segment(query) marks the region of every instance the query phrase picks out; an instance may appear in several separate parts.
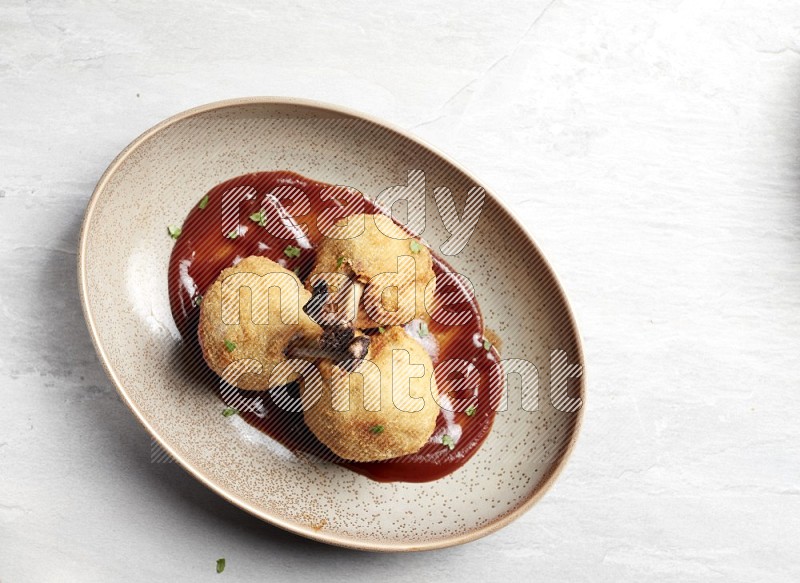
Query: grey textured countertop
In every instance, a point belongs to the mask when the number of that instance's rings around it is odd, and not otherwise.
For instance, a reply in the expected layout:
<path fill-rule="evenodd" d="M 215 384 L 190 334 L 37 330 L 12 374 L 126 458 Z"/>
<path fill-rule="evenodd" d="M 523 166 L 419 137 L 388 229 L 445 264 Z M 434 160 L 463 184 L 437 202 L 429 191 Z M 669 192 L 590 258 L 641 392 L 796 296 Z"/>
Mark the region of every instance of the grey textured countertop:
<path fill-rule="evenodd" d="M 786 0 L 544 1 L 377 4 L 361 2 L 60 2 L 6 0 L 0 7 L 0 326 L 5 340 L 0 363 L 0 582 L 54 581 L 235 580 L 420 581 L 424 580 L 705 581 L 798 581 L 797 535 L 800 530 L 800 424 L 794 420 L 800 401 L 800 4 Z M 553 489 L 524 517 L 496 534 L 464 546 L 424 554 L 382 555 L 336 549 L 301 539 L 264 524 L 216 497 L 174 464 L 150 464 L 150 440 L 117 396 L 96 358 L 79 307 L 75 268 L 79 227 L 93 186 L 113 157 L 138 134 L 167 116 L 204 102 L 245 95 L 294 95 L 347 105 L 404 126 L 450 154 L 493 188 L 532 232 L 564 282 L 585 338 L 589 384 L 584 427 L 574 454 Z M 213 571 L 218 556 L 228 559 L 224 574 Z"/>

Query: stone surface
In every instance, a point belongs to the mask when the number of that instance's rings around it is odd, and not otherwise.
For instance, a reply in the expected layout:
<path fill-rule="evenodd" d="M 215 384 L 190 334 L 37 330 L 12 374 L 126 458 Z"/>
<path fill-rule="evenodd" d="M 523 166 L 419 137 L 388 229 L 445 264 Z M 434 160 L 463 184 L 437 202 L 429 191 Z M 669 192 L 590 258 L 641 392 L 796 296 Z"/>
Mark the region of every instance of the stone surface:
<path fill-rule="evenodd" d="M 334 581 L 504 580 L 633 581 L 797 581 L 796 537 L 800 529 L 800 425 L 792 418 L 798 407 L 800 287 L 800 4 L 786 0 L 580 1 L 397 3 L 307 1 L 279 7 L 257 2 L 61 2 L 7 0 L 0 7 L 0 327 L 5 337 L 0 369 L 0 581 L 303 580 L 313 577 Z M 261 94 L 302 96 L 347 105 L 403 125 L 450 154 L 495 189 L 533 234 L 560 275 L 583 327 L 589 378 L 586 418 L 577 449 L 557 484 L 533 510 L 504 530 L 466 546 L 416 555 L 377 555 L 326 547 L 266 526 L 213 495 L 174 464 L 151 464 L 149 439 L 117 396 L 95 357 L 79 308 L 74 256 L 82 215 L 95 182 L 116 153 L 141 132 L 171 114 L 211 100 Z M 218 557 L 228 559 L 224 575 L 214 573 Z"/>

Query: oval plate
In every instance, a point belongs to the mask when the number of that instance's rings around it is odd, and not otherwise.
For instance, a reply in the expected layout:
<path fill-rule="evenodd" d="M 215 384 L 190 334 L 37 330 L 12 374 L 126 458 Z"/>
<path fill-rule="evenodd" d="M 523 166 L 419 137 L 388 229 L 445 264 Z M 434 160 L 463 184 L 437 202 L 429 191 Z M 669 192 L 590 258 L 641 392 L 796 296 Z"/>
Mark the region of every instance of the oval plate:
<path fill-rule="evenodd" d="M 463 543 L 495 531 L 522 514 L 538 500 L 562 468 L 579 430 L 584 392 L 583 355 L 575 322 L 561 287 L 542 253 L 504 206 L 471 175 L 448 157 L 402 130 L 368 116 L 336 106 L 291 98 L 249 98 L 209 104 L 174 116 L 141 135 L 114 160 L 97 185 L 85 215 L 79 250 L 79 282 L 85 318 L 100 360 L 126 404 L 154 439 L 195 478 L 234 504 L 268 522 L 295 533 L 327 543 L 365 550 L 402 551 L 438 548 Z M 290 170 L 323 182 L 354 187 L 371 198 L 389 187 L 408 184 L 409 171 L 423 171 L 427 193 L 425 238 L 437 252 L 450 237 L 454 216 L 443 222 L 433 194 L 435 187 L 448 188 L 461 214 L 469 189 L 484 188 L 487 193 L 475 228 L 463 249 L 446 257 L 455 270 L 472 280 L 487 326 L 502 338 L 502 354 L 509 376 L 507 408 L 498 412 L 491 434 L 475 457 L 453 474 L 432 483 L 377 483 L 341 467 L 298 457 L 235 417 L 225 419 L 213 382 L 186 365 L 187 353 L 171 317 L 166 271 L 173 242 L 166 233 L 167 224 L 179 224 L 208 189 L 231 177 L 259 170 Z"/>

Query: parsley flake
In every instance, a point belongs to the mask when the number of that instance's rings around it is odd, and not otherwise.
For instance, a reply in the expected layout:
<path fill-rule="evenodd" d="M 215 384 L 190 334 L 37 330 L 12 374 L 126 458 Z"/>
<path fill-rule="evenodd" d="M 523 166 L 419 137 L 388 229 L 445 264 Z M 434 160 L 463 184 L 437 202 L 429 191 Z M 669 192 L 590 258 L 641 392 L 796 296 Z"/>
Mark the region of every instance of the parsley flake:
<path fill-rule="evenodd" d="M 209 196 L 205 195 L 201 200 L 198 205 L 198 208 L 202 210 L 206 208 L 209 202 Z"/>
<path fill-rule="evenodd" d="M 370 432 L 377 435 L 383 433 L 384 429 L 385 429 L 383 425 L 374 425 L 370 430 Z"/>
<path fill-rule="evenodd" d="M 419 242 L 415 241 L 417 240 L 412 240 L 410 243 L 410 250 L 415 254 L 420 252 L 422 248 L 422 247 Z"/>
<path fill-rule="evenodd" d="M 301 249 L 297 247 L 289 245 L 284 249 L 284 253 L 287 257 L 291 258 L 295 258 L 299 257 L 301 253 Z"/>
<path fill-rule="evenodd" d="M 221 573 L 225 570 L 226 562 L 225 558 L 221 558 L 216 561 L 216 573 Z"/>
<path fill-rule="evenodd" d="M 484 339 L 483 342 L 483 348 L 487 351 L 488 351 L 492 348 L 492 344 L 488 339 Z"/>
<path fill-rule="evenodd" d="M 453 450 L 455 446 L 455 442 L 453 440 L 449 435 L 446 434 L 442 436 L 442 444 L 447 447 L 452 451 Z"/>
<path fill-rule="evenodd" d="M 427 325 L 423 320 L 420 324 L 419 328 L 419 332 L 418 332 L 420 337 L 427 337 L 429 334 L 429 330 Z"/>
<path fill-rule="evenodd" d="M 239 235 L 239 229 L 237 228 L 226 235 L 227 238 L 232 239 L 236 239 Z"/>
<path fill-rule="evenodd" d="M 226 339 L 224 342 L 225 349 L 229 352 L 233 352 L 237 347 L 237 345 L 233 342 Z"/>
<path fill-rule="evenodd" d="M 378 329 L 378 330 L 380 334 L 384 334 L 386 331 L 386 329 L 382 326 L 381 325 Z"/>
<path fill-rule="evenodd" d="M 477 407 L 473 405 L 466 409 L 466 415 L 470 417 L 474 416 L 476 412 L 477 408 Z"/>
<path fill-rule="evenodd" d="M 337 258 L 337 269 L 340 269 L 346 259 L 344 256 L 341 256 Z"/>
<path fill-rule="evenodd" d="M 238 413 L 237 409 L 230 407 L 228 407 L 223 410 L 222 415 L 225 417 L 229 417 L 234 415 Z"/>
<path fill-rule="evenodd" d="M 203 296 L 199 294 L 194 298 L 194 305 L 199 307 L 201 305 L 203 298 Z"/>
<path fill-rule="evenodd" d="M 255 213 L 251 214 L 249 218 L 263 227 L 266 226 L 266 217 L 264 212 L 260 211 Z"/>
<path fill-rule="evenodd" d="M 171 225 L 167 227 L 167 229 L 169 234 L 174 240 L 178 239 L 182 232 L 182 228 L 174 225 Z"/>

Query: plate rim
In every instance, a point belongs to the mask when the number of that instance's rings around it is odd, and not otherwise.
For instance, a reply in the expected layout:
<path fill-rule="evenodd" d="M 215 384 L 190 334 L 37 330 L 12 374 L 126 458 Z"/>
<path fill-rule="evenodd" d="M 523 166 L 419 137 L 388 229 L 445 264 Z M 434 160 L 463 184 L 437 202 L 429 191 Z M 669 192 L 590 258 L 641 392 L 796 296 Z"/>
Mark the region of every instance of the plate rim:
<path fill-rule="evenodd" d="M 526 228 L 506 204 L 461 164 L 426 141 L 398 126 L 374 116 L 347 107 L 305 98 L 276 96 L 250 96 L 216 101 L 194 107 L 170 116 L 146 130 L 127 145 L 111 162 L 98 181 L 89 200 L 81 225 L 77 257 L 77 279 L 82 312 L 96 353 L 105 372 L 123 401 L 146 432 L 186 471 L 199 482 L 230 503 L 267 523 L 300 536 L 331 545 L 363 551 L 402 552 L 440 549 L 470 542 L 491 534 L 511 523 L 533 507 L 551 487 L 563 470 L 574 449 L 582 427 L 586 402 L 587 376 L 583 343 L 576 317 L 562 284 L 549 260 Z M 211 111 L 237 107 L 238 106 L 294 106 L 316 109 L 364 120 L 404 137 L 452 166 L 484 190 L 522 232 L 541 258 L 546 272 L 553 280 L 558 297 L 565 307 L 569 322 L 574 334 L 576 353 L 582 371 L 577 392 L 581 403 L 571 436 L 558 460 L 530 496 L 512 510 L 477 529 L 464 533 L 422 542 L 384 541 L 359 540 L 352 536 L 317 530 L 312 527 L 257 509 L 246 501 L 232 494 L 209 478 L 166 443 L 161 438 L 128 395 L 127 390 L 114 371 L 99 337 L 88 298 L 88 275 L 86 259 L 90 225 L 97 205 L 111 178 L 130 155 L 146 142 L 171 125 Z"/>

